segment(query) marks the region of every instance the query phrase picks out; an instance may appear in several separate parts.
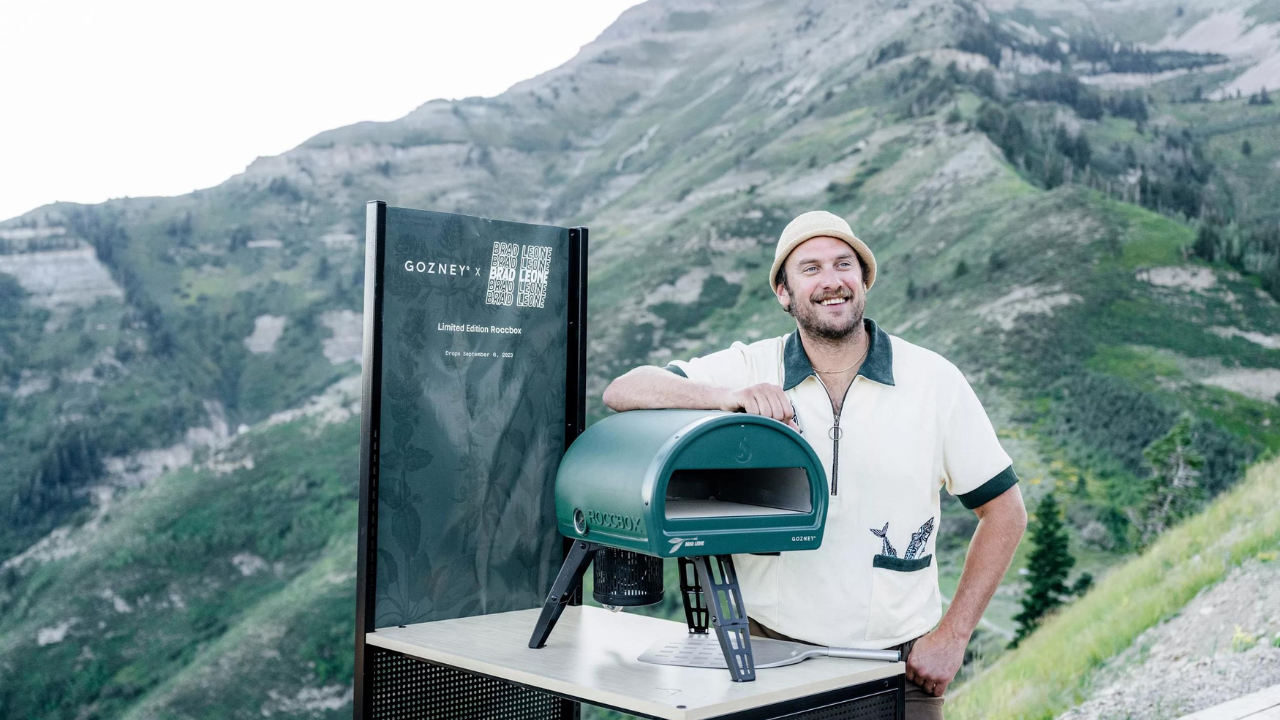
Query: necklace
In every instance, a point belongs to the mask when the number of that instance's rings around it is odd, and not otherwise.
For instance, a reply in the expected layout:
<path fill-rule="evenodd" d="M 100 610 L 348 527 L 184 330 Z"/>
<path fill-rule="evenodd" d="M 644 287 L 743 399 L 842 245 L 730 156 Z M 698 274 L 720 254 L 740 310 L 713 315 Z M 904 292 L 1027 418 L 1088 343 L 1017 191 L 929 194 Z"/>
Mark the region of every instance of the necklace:
<path fill-rule="evenodd" d="M 815 368 L 815 371 L 822 374 L 837 374 L 845 372 L 862 362 L 866 355 L 869 348 L 869 341 L 867 346 L 857 360 L 849 366 L 840 370 L 819 370 Z"/>

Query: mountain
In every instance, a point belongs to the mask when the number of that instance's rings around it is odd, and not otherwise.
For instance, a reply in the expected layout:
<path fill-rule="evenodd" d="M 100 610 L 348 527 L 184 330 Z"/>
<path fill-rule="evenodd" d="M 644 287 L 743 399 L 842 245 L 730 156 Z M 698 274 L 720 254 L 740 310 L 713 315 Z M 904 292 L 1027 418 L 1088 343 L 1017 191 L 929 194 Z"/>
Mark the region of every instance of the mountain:
<path fill-rule="evenodd" d="M 959 0 L 712 2 L 653 0 L 630 10 L 571 61 L 493 98 L 429 102 L 400 120 L 330 130 L 215 187 L 180 197 L 122 199 L 94 206 L 54 204 L 0 224 L 0 559 L 0 715 L 20 717 L 343 715 L 349 713 L 357 426 L 350 416 L 358 374 L 364 201 L 591 228 L 589 363 L 593 418 L 604 383 L 624 370 L 788 331 L 764 278 L 780 228 L 800 211 L 821 207 L 843 214 L 876 252 L 881 273 L 867 311 L 891 331 L 955 360 L 979 391 L 1021 473 L 1030 503 L 1055 490 L 1066 505 L 1079 572 L 1100 573 L 1139 548 L 1167 518 L 1150 516 L 1154 466 L 1144 452 L 1192 416 L 1191 449 L 1202 461 L 1198 503 L 1237 484 L 1248 464 L 1280 447 L 1280 202 L 1280 111 L 1267 92 L 1277 90 L 1280 6 L 1273 2 L 970 2 Z M 971 647 L 979 661 L 1000 654 L 1018 608 L 1021 554 Z M 939 541 L 944 592 L 954 590 L 973 517 L 948 501 Z"/>

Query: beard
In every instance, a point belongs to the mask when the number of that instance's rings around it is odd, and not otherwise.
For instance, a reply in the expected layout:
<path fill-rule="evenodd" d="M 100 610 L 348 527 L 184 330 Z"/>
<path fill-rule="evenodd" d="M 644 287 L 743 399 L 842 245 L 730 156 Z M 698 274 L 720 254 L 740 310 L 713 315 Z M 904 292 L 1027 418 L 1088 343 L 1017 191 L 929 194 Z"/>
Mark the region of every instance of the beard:
<path fill-rule="evenodd" d="M 811 336 L 830 341 L 840 341 L 846 339 L 862 325 L 865 307 L 865 295 L 845 292 L 843 293 L 830 293 L 805 300 L 795 297 L 789 310 L 802 330 Z M 848 300 L 849 313 L 845 316 L 836 318 L 824 317 L 821 308 L 821 301 L 842 297 Z"/>

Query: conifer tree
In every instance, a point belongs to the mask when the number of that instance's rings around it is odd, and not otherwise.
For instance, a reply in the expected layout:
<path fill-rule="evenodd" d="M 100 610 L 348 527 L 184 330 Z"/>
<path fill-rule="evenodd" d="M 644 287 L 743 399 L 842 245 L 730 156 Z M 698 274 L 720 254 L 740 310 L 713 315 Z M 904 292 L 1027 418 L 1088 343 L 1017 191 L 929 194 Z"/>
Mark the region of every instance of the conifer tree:
<path fill-rule="evenodd" d="M 1022 610 L 1014 619 L 1018 624 L 1017 633 L 1010 647 L 1016 647 L 1018 643 L 1038 627 L 1043 617 L 1063 603 L 1064 597 L 1071 593 L 1065 581 L 1075 561 L 1069 550 L 1067 532 L 1063 522 L 1061 510 L 1053 492 L 1051 490 L 1040 503 L 1031 524 L 1031 540 L 1034 547 L 1029 557 L 1029 587 L 1022 600 Z"/>
<path fill-rule="evenodd" d="M 1221 244 L 1221 238 L 1216 229 L 1209 222 L 1202 222 L 1198 231 L 1196 239 L 1192 246 L 1192 253 L 1196 256 L 1210 262 L 1216 261 L 1218 254 L 1218 250 Z"/>

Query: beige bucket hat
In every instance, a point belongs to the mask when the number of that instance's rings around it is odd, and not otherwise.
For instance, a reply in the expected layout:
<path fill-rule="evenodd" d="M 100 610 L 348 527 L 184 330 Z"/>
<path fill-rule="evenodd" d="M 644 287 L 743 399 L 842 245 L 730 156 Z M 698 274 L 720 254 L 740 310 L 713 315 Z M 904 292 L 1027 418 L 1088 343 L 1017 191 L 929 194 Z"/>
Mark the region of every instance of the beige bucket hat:
<path fill-rule="evenodd" d="M 876 262 L 874 256 L 868 246 L 853 234 L 850 226 L 844 219 L 826 211 L 811 211 L 798 216 L 787 225 L 781 233 L 768 279 L 770 287 L 776 292 L 776 279 L 779 270 L 790 253 L 800 244 L 814 237 L 827 236 L 839 239 L 847 243 L 862 259 L 866 266 L 864 281 L 866 289 L 870 289 L 876 277 Z"/>

